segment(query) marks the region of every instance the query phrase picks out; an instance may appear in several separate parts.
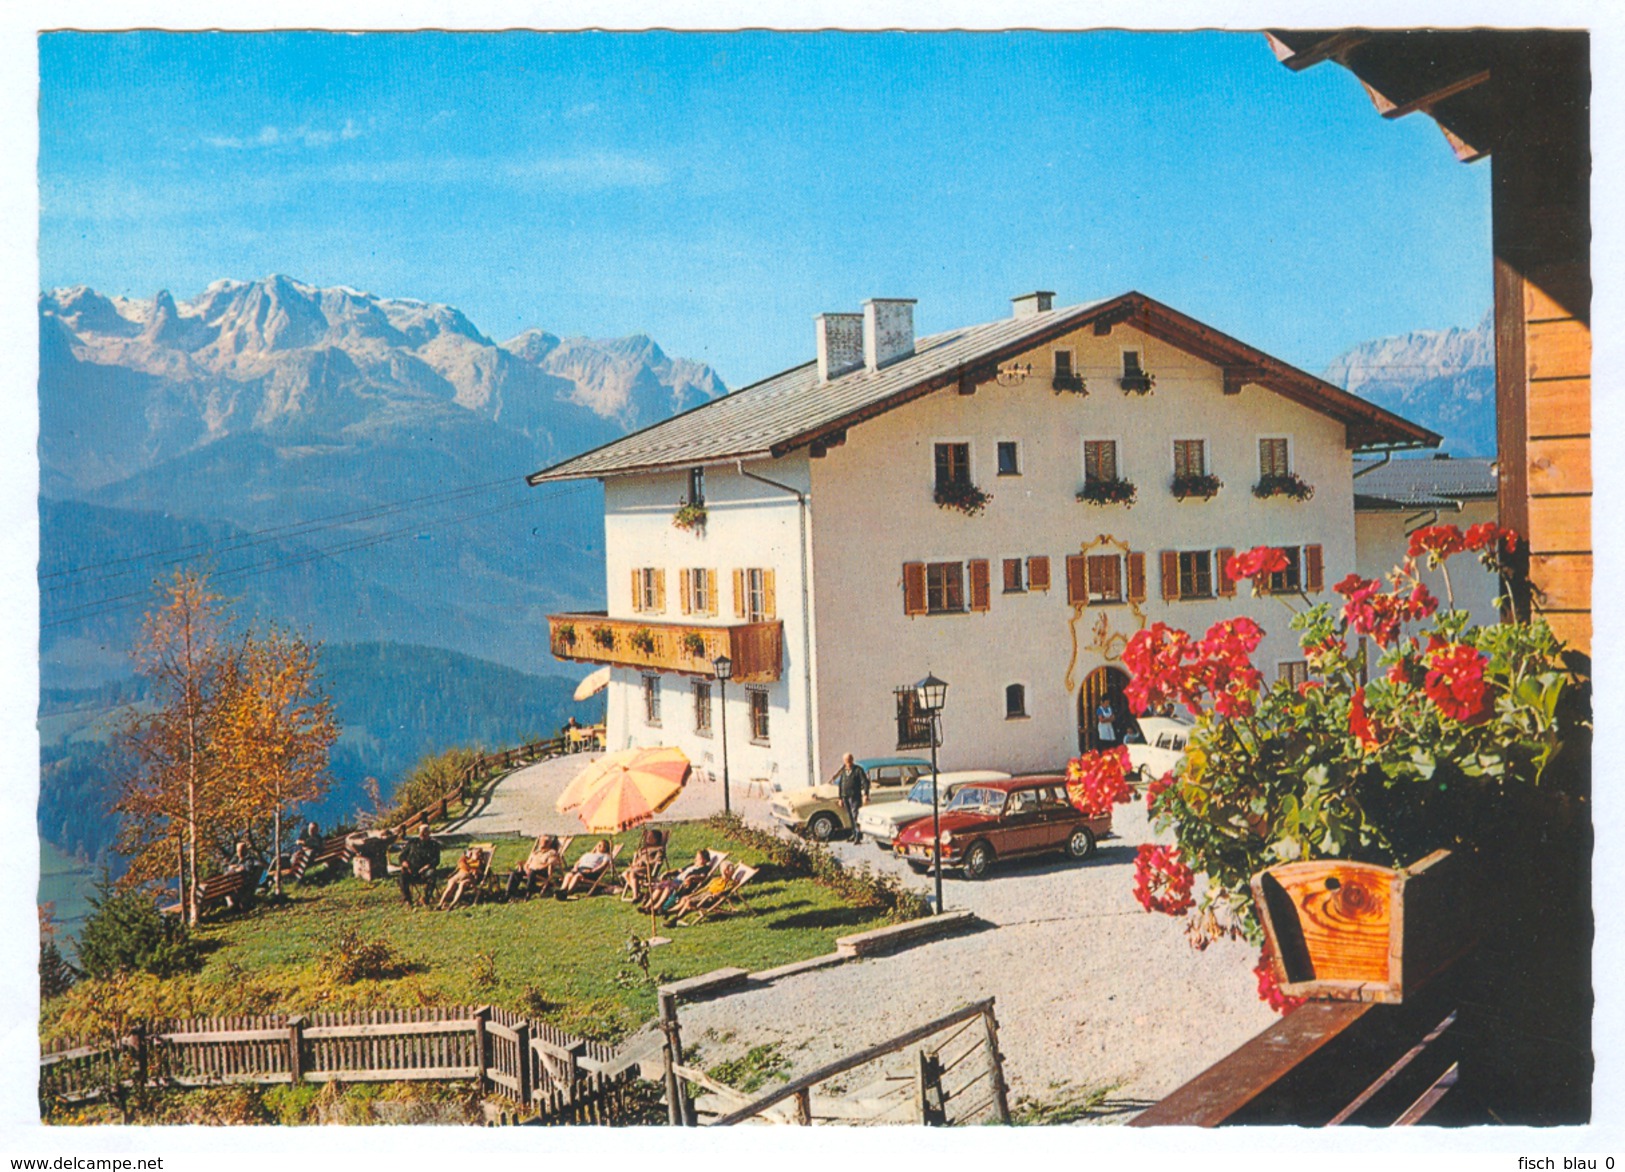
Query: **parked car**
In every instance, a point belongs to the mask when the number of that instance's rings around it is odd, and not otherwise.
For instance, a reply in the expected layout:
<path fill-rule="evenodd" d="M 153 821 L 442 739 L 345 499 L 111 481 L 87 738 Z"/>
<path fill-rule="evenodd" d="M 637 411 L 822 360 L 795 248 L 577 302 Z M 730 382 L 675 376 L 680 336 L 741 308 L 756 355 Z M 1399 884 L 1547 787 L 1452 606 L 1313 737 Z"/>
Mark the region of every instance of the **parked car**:
<path fill-rule="evenodd" d="M 931 819 L 918 820 L 900 830 L 893 851 L 918 872 L 931 866 L 938 844 L 944 869 L 957 869 L 965 878 L 975 880 L 985 877 L 994 861 L 1058 851 L 1075 860 L 1084 860 L 1094 853 L 1098 840 L 1111 834 L 1111 813 L 1096 817 L 1083 814 L 1067 800 L 1065 777 L 1058 775 L 1042 775 L 969 785 L 961 788 L 940 816 L 940 843 L 933 845 Z"/>
<path fill-rule="evenodd" d="M 1183 756 L 1193 724 L 1188 720 L 1172 717 L 1158 717 L 1146 716 L 1138 719 L 1140 737 L 1131 737 L 1126 743 L 1132 771 L 1137 772 L 1142 780 L 1147 781 L 1157 778 L 1174 769 Z"/>
<path fill-rule="evenodd" d="M 824 784 L 780 793 L 770 803 L 770 813 L 775 820 L 799 833 L 804 833 L 817 841 L 826 841 L 838 834 L 853 829 L 835 784 Z M 918 776 L 930 771 L 930 762 L 910 757 L 863 758 L 857 762 L 868 773 L 870 780 L 869 803 L 898 802 L 906 797 Z"/>
<path fill-rule="evenodd" d="M 932 811 L 932 793 L 933 777 L 929 772 L 919 777 L 905 798 L 899 801 L 876 804 L 872 801 L 861 809 L 858 816 L 858 827 L 861 833 L 871 837 L 882 851 L 890 851 L 892 842 L 901 828 L 920 818 L 929 818 Z M 1010 773 L 990 770 L 945 771 L 936 777 L 940 790 L 938 800 L 941 806 L 946 806 L 957 792 L 967 784 L 1004 780 L 1011 778 Z"/>

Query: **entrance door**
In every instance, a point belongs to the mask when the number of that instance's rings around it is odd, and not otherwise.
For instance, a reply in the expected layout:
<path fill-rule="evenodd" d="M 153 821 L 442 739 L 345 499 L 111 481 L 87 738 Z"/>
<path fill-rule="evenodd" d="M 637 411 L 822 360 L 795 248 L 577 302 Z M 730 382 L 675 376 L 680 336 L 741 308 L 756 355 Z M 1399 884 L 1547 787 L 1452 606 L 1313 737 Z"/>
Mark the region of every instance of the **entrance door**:
<path fill-rule="evenodd" d="M 1128 676 L 1123 670 L 1113 667 L 1100 667 L 1087 677 L 1079 693 L 1079 708 L 1078 715 L 1080 752 L 1089 752 L 1122 744 L 1124 736 L 1132 726 L 1125 695 Z M 1111 740 L 1103 740 L 1099 734 L 1099 710 L 1103 702 L 1110 704 L 1113 735 Z"/>

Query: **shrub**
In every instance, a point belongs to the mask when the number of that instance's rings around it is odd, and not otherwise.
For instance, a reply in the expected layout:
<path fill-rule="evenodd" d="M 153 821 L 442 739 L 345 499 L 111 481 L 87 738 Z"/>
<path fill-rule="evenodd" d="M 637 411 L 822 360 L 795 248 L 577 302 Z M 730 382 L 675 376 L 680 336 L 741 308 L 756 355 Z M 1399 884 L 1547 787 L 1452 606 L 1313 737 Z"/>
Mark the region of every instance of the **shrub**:
<path fill-rule="evenodd" d="M 399 824 L 411 815 L 438 801 L 449 790 L 455 789 L 467 769 L 479 755 L 475 748 L 459 747 L 423 758 L 404 778 L 397 782 L 390 795 L 388 809 L 377 819 L 376 824 L 386 826 Z"/>
<path fill-rule="evenodd" d="M 389 942 L 383 939 L 365 940 L 353 925 L 339 930 L 328 949 L 317 958 L 317 969 L 323 978 L 335 984 L 353 984 L 365 980 L 386 979 L 401 975 L 406 966 Z"/>
<path fill-rule="evenodd" d="M 82 968 L 91 977 L 106 978 L 118 973 L 144 972 L 163 977 L 199 970 L 203 961 L 200 948 L 179 916 L 163 916 L 151 896 L 136 889 L 118 893 L 105 873 L 90 900 L 93 910 L 80 933 L 79 956 Z"/>
<path fill-rule="evenodd" d="M 494 951 L 482 951 L 475 954 L 470 971 L 471 982 L 479 989 L 488 990 L 495 988 L 501 982 L 496 963 L 496 955 Z"/>
<path fill-rule="evenodd" d="M 760 853 L 787 875 L 808 877 L 859 906 L 883 908 L 888 921 L 901 922 L 923 917 L 931 912 L 929 903 L 924 897 L 906 888 L 896 876 L 876 873 L 865 864 L 854 871 L 847 868 L 824 846 L 801 839 L 784 838 L 770 831 L 747 825 L 736 816 L 716 815 L 705 823 L 718 832 Z"/>

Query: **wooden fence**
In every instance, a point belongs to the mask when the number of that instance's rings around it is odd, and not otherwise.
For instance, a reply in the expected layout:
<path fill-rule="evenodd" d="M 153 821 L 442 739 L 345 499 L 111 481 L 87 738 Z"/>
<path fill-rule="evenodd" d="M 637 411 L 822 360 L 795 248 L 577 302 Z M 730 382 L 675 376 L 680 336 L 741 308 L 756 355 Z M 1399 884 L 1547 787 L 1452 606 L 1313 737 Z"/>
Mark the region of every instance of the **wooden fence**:
<path fill-rule="evenodd" d="M 613 1048 L 565 1034 L 554 1027 L 488 1006 L 183 1019 L 153 1029 L 138 1028 L 115 1045 L 60 1044 L 41 1056 L 40 1097 L 73 1100 L 95 1097 L 121 1085 L 199 1087 L 238 1083 L 271 1084 L 326 1082 L 477 1080 L 484 1089 L 498 1091 L 530 1111 L 561 1121 L 611 1122 L 629 1076 L 620 1069 Z"/>
<path fill-rule="evenodd" d="M 469 802 L 485 782 L 521 766 L 563 754 L 570 750 L 566 734 L 491 753 L 479 752 L 463 769 L 441 796 L 410 815 L 394 829 L 405 832 L 414 829 L 420 823 L 446 821 L 452 802 Z"/>

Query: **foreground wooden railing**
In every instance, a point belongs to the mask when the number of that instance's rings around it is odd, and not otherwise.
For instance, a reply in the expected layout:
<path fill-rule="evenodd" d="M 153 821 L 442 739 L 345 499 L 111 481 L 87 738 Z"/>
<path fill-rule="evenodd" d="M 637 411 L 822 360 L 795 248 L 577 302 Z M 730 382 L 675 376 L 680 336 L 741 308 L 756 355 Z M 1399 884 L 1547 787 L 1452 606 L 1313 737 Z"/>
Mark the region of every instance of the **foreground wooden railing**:
<path fill-rule="evenodd" d="M 613 1048 L 565 1034 L 555 1027 L 487 1006 L 409 1010 L 271 1015 L 179 1020 L 135 1031 L 115 1045 L 60 1044 L 41 1056 L 40 1098 L 79 1101 L 127 1086 L 204 1087 L 235 1083 L 273 1084 L 327 1082 L 478 1080 L 484 1089 L 499 1091 L 532 1112 L 569 1117 L 602 1113 L 603 1102 L 617 1098 L 631 1074 L 620 1071 Z"/>
<path fill-rule="evenodd" d="M 1399 1005 L 1317 1000 L 1303 1005 L 1134 1119 L 1131 1127 L 1257 1124 L 1311 1126 L 1415 1124 L 1428 1116 L 1462 1081 L 1463 1035 L 1473 1027 L 1461 1020 L 1464 1007 L 1454 973 L 1445 973 Z"/>

